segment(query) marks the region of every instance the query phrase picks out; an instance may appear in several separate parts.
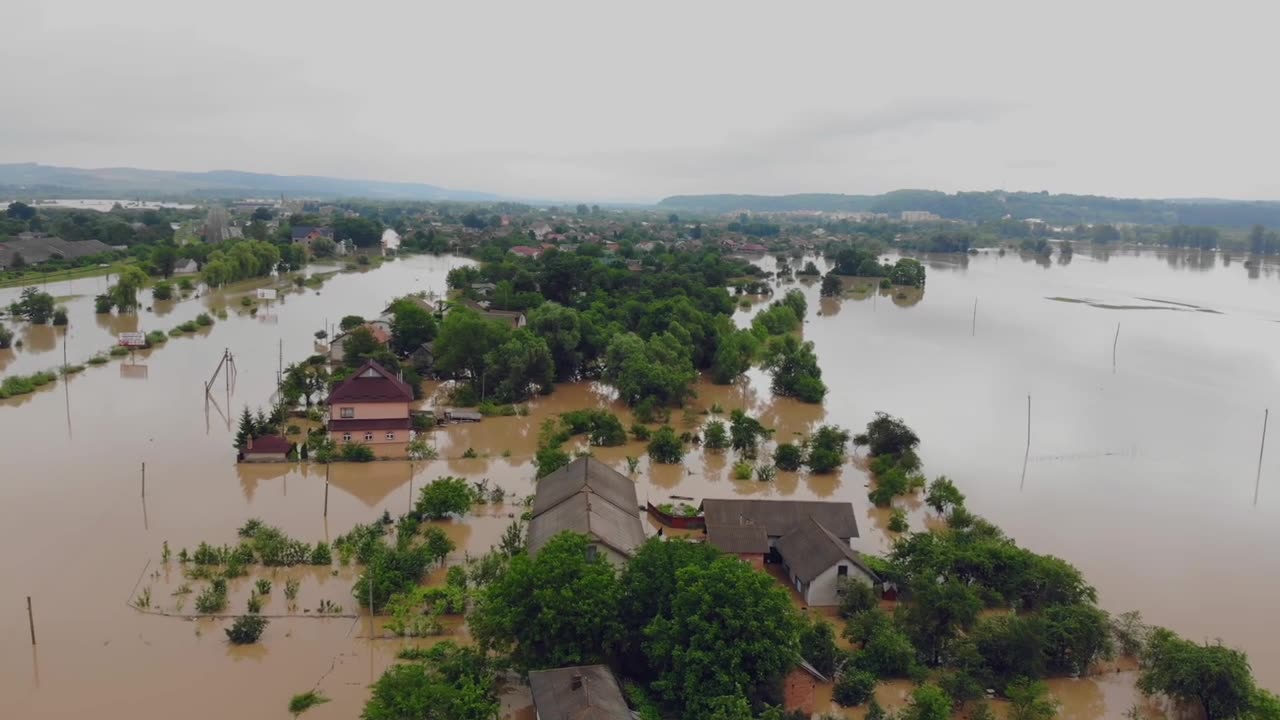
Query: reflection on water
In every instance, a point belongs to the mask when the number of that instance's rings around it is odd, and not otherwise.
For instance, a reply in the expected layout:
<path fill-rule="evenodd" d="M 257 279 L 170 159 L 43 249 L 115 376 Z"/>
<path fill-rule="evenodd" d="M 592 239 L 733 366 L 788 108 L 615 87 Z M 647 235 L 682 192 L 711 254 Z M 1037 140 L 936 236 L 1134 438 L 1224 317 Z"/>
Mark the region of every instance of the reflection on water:
<path fill-rule="evenodd" d="M 1110 611 L 1140 608 L 1148 619 L 1194 638 L 1216 637 L 1247 650 L 1263 685 L 1280 686 L 1280 633 L 1269 620 L 1265 598 L 1280 597 L 1280 558 L 1250 550 L 1280 542 L 1280 457 L 1264 456 L 1260 498 L 1252 505 L 1260 410 L 1277 402 L 1280 307 L 1273 279 L 1252 280 L 1239 263 L 1177 273 L 1163 257 L 1112 251 L 1104 262 L 1083 246 L 1070 264 L 1047 267 L 990 253 L 931 261 L 927 292 L 905 304 L 877 291 L 820 301 L 817 283 L 791 283 L 805 292 L 811 312 L 802 334 L 815 343 L 831 394 L 823 407 L 773 398 L 760 371 L 731 386 L 698 385 L 697 410 L 748 408 L 782 441 L 830 422 L 856 431 L 880 409 L 902 416 L 920 433 L 926 473 L 954 477 L 974 511 L 989 517 L 1030 548 L 1061 556 L 1080 566 Z M 280 342 L 287 362 L 313 353 L 314 330 L 347 314 L 376 315 L 398 293 L 445 288 L 444 275 L 462 259 L 415 257 L 366 274 L 335 275 L 318 294 L 311 290 L 271 304 L 275 325 L 235 312 L 198 336 L 176 339 L 134 361 L 147 369 L 147 382 L 124 382 L 114 368 L 90 368 L 68 384 L 0 403 L 5 470 L 0 487 L 0 543 L 19 548 L 39 537 L 40 553 L 11 553 L 7 575 L 19 595 L 33 594 L 41 623 L 41 686 L 31 683 L 32 659 L 19 642 L 0 645 L 0 693 L 22 718 L 93 716 L 105 704 L 179 705 L 190 718 L 274 716 L 295 690 L 320 685 L 333 702 L 313 710 L 317 718 L 358 716 L 370 676 L 390 664 L 402 641 L 360 641 L 349 620 L 273 619 L 262 654 L 228 656 L 219 621 L 191 623 L 139 614 L 120 601 L 87 601 L 84 588 L 129 588 L 166 540 L 175 548 L 234 541 L 234 529 L 257 516 L 308 542 L 344 534 L 354 523 L 408 511 L 421 485 L 446 473 L 504 488 L 507 501 L 443 526 L 464 553 L 478 554 L 495 544 L 534 487 L 529 464 L 542 420 L 572 408 L 610 407 L 629 425 L 632 418 L 605 387 L 570 384 L 530 403 L 531 415 L 452 426 L 431 433 L 442 459 L 428 463 L 388 462 L 330 466 L 326 517 L 326 467 L 234 464 L 234 419 L 243 407 L 264 406 L 274 389 Z M 732 480 L 733 453 L 691 452 L 680 465 L 651 465 L 640 442 L 594 450 L 595 456 L 626 473 L 626 456 L 641 458 L 636 477 L 639 500 L 743 496 L 849 500 L 862 520 L 859 550 L 884 551 L 888 513 L 869 507 L 865 472 L 853 462 L 834 474 L 780 473 L 772 483 Z M 1053 683 L 1069 718 L 1116 717 L 1133 702 L 1132 673 Z M 70 300 L 72 362 L 112 344 L 119 315 L 91 321 L 92 297 Z M 324 598 L 353 609 L 354 568 L 335 567 L 336 577 L 308 568 L 301 595 L 312 609 Z M 1219 311 L 1127 312 L 1116 371 L 1111 371 L 1115 311 L 1051 298 L 1086 298 L 1111 306 L 1176 303 Z M 128 315 L 139 329 L 165 329 L 226 302 L 226 292 L 176 304 L 158 328 L 155 314 Z M 225 347 L 235 353 L 239 377 L 230 394 L 219 384 L 208 401 L 203 388 Z M 37 369 L 60 363 L 50 350 L 13 355 L 10 366 Z M 25 617 L 0 613 L 0 637 L 21 638 Z M 900 706 L 909 686 L 890 682 L 877 691 L 886 706 Z M 917 498 L 904 502 L 913 530 L 933 520 Z M 1026 445 L 1026 394 L 1035 395 L 1033 448 Z M 147 462 L 146 520 L 138 496 L 140 462 Z M 232 606 L 243 608 L 252 584 L 233 583 Z M 981 297 L 976 334 L 972 331 L 973 297 Z M 508 708 L 528 708 L 516 687 Z M 445 390 L 429 383 L 432 407 Z"/>

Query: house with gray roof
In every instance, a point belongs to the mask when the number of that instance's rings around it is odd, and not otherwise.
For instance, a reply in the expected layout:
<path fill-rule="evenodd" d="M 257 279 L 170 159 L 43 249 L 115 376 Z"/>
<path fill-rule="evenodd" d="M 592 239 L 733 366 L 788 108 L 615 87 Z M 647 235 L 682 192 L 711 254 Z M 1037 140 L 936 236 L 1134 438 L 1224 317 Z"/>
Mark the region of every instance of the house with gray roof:
<path fill-rule="evenodd" d="M 844 502 L 808 501 L 733 498 L 729 499 L 704 499 L 702 509 L 706 521 L 707 543 L 753 563 L 755 557 L 772 557 L 773 562 L 781 562 L 789 581 L 810 606 L 838 605 L 837 585 L 843 577 L 876 585 L 880 581 L 850 544 L 859 534 L 851 503 Z"/>
<path fill-rule="evenodd" d="M 860 536 L 851 504 L 846 502 L 783 500 L 736 498 L 721 499 L 707 498 L 701 504 L 707 526 L 753 525 L 765 528 L 771 548 L 776 544 L 777 539 L 797 529 L 809 518 L 814 518 L 838 537 L 846 541 Z"/>
<path fill-rule="evenodd" d="M 839 605 L 838 587 L 841 580 L 857 581 L 872 586 L 879 585 L 880 579 L 868 566 L 860 554 L 850 547 L 848 540 L 842 540 L 810 516 L 791 532 L 778 539 L 775 546 L 790 582 L 808 605 L 815 606 Z"/>
<path fill-rule="evenodd" d="M 538 720 L 633 720 L 618 683 L 612 672 L 605 665 L 590 665 L 529 672 L 529 684 Z"/>
<path fill-rule="evenodd" d="M 529 552 L 534 555 L 554 536 L 567 530 L 590 536 L 592 552 L 601 554 L 616 565 L 622 566 L 645 540 L 634 481 L 592 457 L 582 457 L 538 480 L 529 527 Z"/>

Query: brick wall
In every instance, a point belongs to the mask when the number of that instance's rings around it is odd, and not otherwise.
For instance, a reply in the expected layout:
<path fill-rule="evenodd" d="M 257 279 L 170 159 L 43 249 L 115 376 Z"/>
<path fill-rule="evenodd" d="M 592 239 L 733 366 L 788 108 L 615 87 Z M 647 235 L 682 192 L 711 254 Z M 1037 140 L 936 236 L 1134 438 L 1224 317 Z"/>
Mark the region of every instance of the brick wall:
<path fill-rule="evenodd" d="M 802 668 L 796 667 L 786 677 L 784 683 L 784 709 L 788 712 L 798 711 L 807 716 L 814 712 L 816 689 L 816 679 Z"/>

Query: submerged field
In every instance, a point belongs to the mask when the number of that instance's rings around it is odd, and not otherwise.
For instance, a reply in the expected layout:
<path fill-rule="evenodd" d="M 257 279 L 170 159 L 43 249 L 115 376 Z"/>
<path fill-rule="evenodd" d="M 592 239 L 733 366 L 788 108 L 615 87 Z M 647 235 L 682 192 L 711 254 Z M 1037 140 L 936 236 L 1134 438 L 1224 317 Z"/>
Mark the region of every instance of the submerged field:
<path fill-rule="evenodd" d="M 804 337 L 815 342 L 830 394 L 823 407 L 772 398 L 760 372 L 735 386 L 699 385 L 695 408 L 749 408 L 782 439 L 827 422 L 860 429 L 878 409 L 902 416 L 920 433 L 927 474 L 952 476 L 969 496 L 969 507 L 1000 525 L 1024 546 L 1072 561 L 1098 589 L 1102 607 L 1115 612 L 1134 609 L 1190 638 L 1214 638 L 1248 651 L 1261 685 L 1280 687 L 1280 634 L 1268 620 L 1269 598 L 1280 597 L 1280 561 L 1261 551 L 1280 540 L 1280 458 L 1265 455 L 1254 501 L 1263 409 L 1276 404 L 1280 279 L 1274 274 L 1148 255 L 1093 258 L 1079 252 L 1070 264 L 1046 267 L 1011 256 L 948 257 L 932 262 L 925 292 L 905 299 L 875 291 L 850 292 L 844 300 L 818 299 L 816 284 L 803 284 L 811 310 Z M 232 543 L 238 526 L 256 516 L 304 541 L 330 540 L 356 524 L 408 510 L 418 487 L 442 474 L 501 485 L 511 499 L 533 493 L 531 459 L 543 418 L 586 406 L 611 406 L 628 425 L 631 419 L 603 385 L 572 384 L 530 404 L 531 414 L 438 430 L 439 461 L 332 465 L 326 518 L 324 465 L 235 465 L 231 441 L 240 407 L 265 405 L 275 387 L 277 366 L 313 353 L 313 332 L 347 314 L 376 315 L 397 294 L 445 290 L 445 273 L 466 259 L 414 257 L 366 273 L 334 275 L 322 288 L 291 293 L 251 314 L 236 312 L 247 286 L 124 317 L 92 315 L 92 298 L 107 281 L 94 277 L 49 285 L 49 293 L 70 297 L 69 361 L 82 362 L 124 330 L 167 329 L 207 311 L 229 310 L 226 321 L 145 355 L 117 360 L 0 404 L 5 469 L 0 486 L 0 540 L 9 548 L 7 612 L 0 618 L 0 717 L 98 717 L 283 718 L 290 697 L 315 687 L 333 701 L 308 710 L 308 718 L 354 718 L 374 680 L 409 640 L 369 639 L 367 618 L 274 618 L 260 644 L 237 649 L 225 643 L 222 620 L 189 620 L 143 613 L 130 606 L 138 586 L 152 586 L 153 600 L 172 610 L 178 567 L 160 562 L 162 541 L 176 550 L 206 541 Z M 828 476 L 781 472 L 772 483 L 730 480 L 731 458 L 695 451 L 678 466 L 639 465 L 640 501 L 750 495 L 851 500 L 862 532 L 859 549 L 875 553 L 888 545 L 887 513 L 871 507 L 857 461 Z M 1132 673 L 1051 683 L 1069 718 L 1116 717 L 1133 703 Z M 299 608 L 330 600 L 357 614 L 350 588 L 356 571 L 334 565 L 337 574 L 306 569 L 252 574 L 231 585 L 232 606 L 240 608 L 255 577 L 300 581 Z M 489 504 L 445 528 L 462 553 L 479 554 L 496 543 L 518 506 Z M 0 373 L 30 373 L 62 364 L 61 331 L 29 328 L 21 352 L 0 351 Z M 220 382 L 209 401 L 202 389 L 226 347 L 234 354 L 238 373 L 230 394 Z M 634 442 L 595 453 L 619 468 L 644 449 Z M 504 701 L 515 717 L 531 717 L 524 692 L 514 687 Z M 32 596 L 39 645 L 32 649 L 22 605 Z M 888 684 L 879 690 L 886 705 L 898 704 L 907 687 Z M 1156 313 L 1122 312 L 1131 305 L 1185 310 Z M 909 524 L 922 529 L 927 511 L 915 506 Z M 265 613 L 285 605 L 277 589 Z M 141 464 L 146 462 L 147 490 L 141 498 Z M 1029 447 L 1027 395 L 1033 396 Z M 455 623 L 445 637 L 467 637 Z"/>

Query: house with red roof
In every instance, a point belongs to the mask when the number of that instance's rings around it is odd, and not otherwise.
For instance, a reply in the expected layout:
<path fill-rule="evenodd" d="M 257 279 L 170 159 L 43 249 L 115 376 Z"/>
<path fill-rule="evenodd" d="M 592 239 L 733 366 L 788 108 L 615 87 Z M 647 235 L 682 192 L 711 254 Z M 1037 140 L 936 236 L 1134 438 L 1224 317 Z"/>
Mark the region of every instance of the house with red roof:
<path fill-rule="evenodd" d="M 239 454 L 238 458 L 240 462 L 287 462 L 289 453 L 293 450 L 293 443 L 283 437 L 275 435 L 247 438 L 245 447 Z"/>
<path fill-rule="evenodd" d="M 399 377 L 376 362 L 369 360 L 349 378 L 333 388 L 328 397 L 329 413 L 328 433 L 331 440 L 338 445 L 359 443 L 369 446 L 377 457 L 403 457 L 407 455 L 407 446 L 412 437 L 412 425 L 409 405 L 414 400 L 412 388 Z"/>
<path fill-rule="evenodd" d="M 509 252 L 518 256 L 535 259 L 541 255 L 543 251 L 542 249 L 522 245 L 518 245 L 510 248 Z"/>

